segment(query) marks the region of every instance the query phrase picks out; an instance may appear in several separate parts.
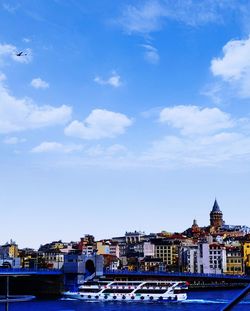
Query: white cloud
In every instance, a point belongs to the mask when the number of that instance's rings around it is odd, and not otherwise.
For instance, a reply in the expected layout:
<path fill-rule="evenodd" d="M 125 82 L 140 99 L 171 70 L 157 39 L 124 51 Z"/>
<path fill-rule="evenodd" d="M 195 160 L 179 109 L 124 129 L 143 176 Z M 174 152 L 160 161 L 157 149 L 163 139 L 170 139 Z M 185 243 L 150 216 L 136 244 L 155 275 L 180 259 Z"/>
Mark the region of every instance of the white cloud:
<path fill-rule="evenodd" d="M 174 1 L 170 0 L 156 1 L 158 0 L 151 0 L 149 1 L 141 1 L 135 5 L 130 5 L 126 6 L 122 13 L 122 15 L 118 20 L 118 22 L 128 34 L 138 33 L 139 34 L 148 34 L 160 30 L 168 19 L 191 26 L 195 26 L 213 22 L 221 22 L 223 18 L 225 9 L 233 10 L 232 9 L 237 7 L 237 3 L 228 2 L 219 0 L 196 1 L 192 0 L 185 1 L 179 0 Z"/>
<path fill-rule="evenodd" d="M 100 145 L 93 146 L 86 150 L 86 154 L 91 157 L 97 157 L 102 156 L 111 157 L 119 155 L 123 155 L 127 152 L 127 148 L 124 146 L 119 144 L 115 144 L 108 147 L 103 147 Z"/>
<path fill-rule="evenodd" d="M 190 167 L 205 166 L 213 166 L 224 165 L 226 161 L 231 161 L 231 163 L 244 160 L 250 160 L 250 136 L 234 132 L 228 133 L 223 132 L 213 135 L 193 138 L 178 136 L 167 136 L 160 140 L 154 142 L 151 149 L 142 156 L 141 161 L 152 163 L 152 165 L 168 168 L 185 167 L 192 166 Z"/>
<path fill-rule="evenodd" d="M 31 81 L 30 85 L 31 83 L 31 86 L 37 89 L 44 89 L 49 88 L 49 83 L 45 81 L 40 78 L 35 78 Z"/>
<path fill-rule="evenodd" d="M 158 50 L 153 46 L 149 44 L 142 44 L 144 45 L 140 45 L 145 49 L 145 53 L 144 55 L 146 60 L 150 63 L 154 64 L 158 64 L 160 58 L 158 52 Z"/>
<path fill-rule="evenodd" d="M 58 107 L 48 106 L 50 105 L 39 106 L 32 102 L 32 100 L 28 98 L 23 98 L 19 99 L 13 96 L 5 86 L 1 80 L 0 82 L 0 133 L 8 133 L 21 131 L 25 130 L 38 128 L 60 124 L 64 124 L 70 120 L 72 111 L 71 107 L 64 105 Z"/>
<path fill-rule="evenodd" d="M 16 54 L 21 51 L 18 50 L 16 46 L 9 44 L 1 44 L 0 42 L 0 63 L 4 63 L 3 62 L 4 59 L 9 57 L 13 60 L 17 62 L 23 63 L 27 63 L 31 62 L 32 58 L 32 53 L 31 49 L 27 49 L 24 51 L 24 55 L 18 56 Z"/>
<path fill-rule="evenodd" d="M 220 58 L 214 58 L 211 62 L 211 70 L 214 76 L 218 76 L 225 82 L 224 89 L 227 85 L 235 90 L 240 97 L 250 97 L 250 38 L 243 40 L 232 40 L 227 43 L 223 48 L 223 56 Z"/>
<path fill-rule="evenodd" d="M 249 72 L 250 64 L 250 37 L 246 40 L 233 40 L 228 42 L 223 48 L 223 54 L 224 54 L 222 58 L 216 58 L 212 60 L 211 65 L 211 69 L 214 75 L 220 76 L 226 80 L 236 80 L 240 79 L 244 76 L 246 72 Z"/>
<path fill-rule="evenodd" d="M 12 145 L 25 142 L 27 140 L 23 138 L 13 137 L 6 137 L 3 141 L 3 143 L 7 144 Z"/>
<path fill-rule="evenodd" d="M 106 110 L 98 109 L 94 109 L 86 119 L 82 122 L 76 120 L 70 123 L 65 129 L 65 134 L 68 136 L 76 137 L 89 140 L 93 139 L 112 138 L 124 133 L 127 127 L 132 126 L 132 120 L 127 117 L 126 115 Z"/>
<path fill-rule="evenodd" d="M 176 106 L 172 107 L 164 108 L 160 113 L 160 122 L 166 122 L 171 126 L 175 128 L 180 130 L 182 135 L 203 135 L 207 133 L 211 133 L 216 132 L 220 130 L 231 128 L 234 126 L 234 122 L 228 114 L 224 112 L 217 108 L 203 108 L 196 106 Z"/>
<path fill-rule="evenodd" d="M 7 3 L 3 3 L 2 5 L 3 9 L 10 13 L 12 13 L 12 14 L 16 12 L 16 11 L 19 7 L 19 5 L 13 6 Z"/>
<path fill-rule="evenodd" d="M 167 122 L 169 126 L 167 135 L 161 139 L 154 141 L 151 148 L 140 157 L 140 161 L 145 164 L 150 163 L 152 165 L 171 169 L 174 168 L 205 166 L 224 165 L 226 161 L 235 162 L 244 160 L 250 160 L 250 132 L 249 130 L 250 120 L 246 118 L 232 119 L 231 115 L 222 111 L 217 108 L 201 108 L 197 106 L 175 106 L 175 107 L 163 109 L 160 114 L 160 122 Z M 171 133 L 174 128 L 175 134 Z"/>
<path fill-rule="evenodd" d="M 216 105 L 220 105 L 222 102 L 227 96 L 225 91 L 222 93 L 224 93 L 223 96 L 224 97 L 222 100 L 221 94 L 223 90 L 223 84 L 219 82 L 213 83 L 215 82 L 208 84 L 201 90 L 201 94 L 208 97 L 212 100 L 212 102 L 216 104 Z"/>
<path fill-rule="evenodd" d="M 135 32 L 136 33 L 147 33 L 161 29 L 162 20 L 161 20 L 164 15 L 165 10 L 161 4 L 157 1 L 148 1 L 142 5 L 135 6 L 131 5 L 127 6 L 123 13 L 122 17 L 120 18 L 119 23 L 123 26 L 124 30 L 130 34 Z"/>
<path fill-rule="evenodd" d="M 111 76 L 108 79 L 104 79 L 98 76 L 94 78 L 94 81 L 99 84 L 102 85 L 109 85 L 116 88 L 121 86 L 122 82 L 121 84 L 121 77 L 115 72 L 113 72 Z"/>
<path fill-rule="evenodd" d="M 34 153 L 55 153 L 53 152 L 60 153 L 70 153 L 80 151 L 84 148 L 83 147 L 82 145 L 70 144 L 64 144 L 56 142 L 49 142 L 45 141 L 40 144 L 32 149 L 31 152 Z"/>
<path fill-rule="evenodd" d="M 111 155 L 119 154 L 123 153 L 127 151 L 127 148 L 124 146 L 119 144 L 115 144 L 110 146 L 106 149 L 106 154 Z"/>
<path fill-rule="evenodd" d="M 29 38 L 23 38 L 22 41 L 26 43 L 30 43 L 32 40 Z"/>
<path fill-rule="evenodd" d="M 0 72 L 0 84 L 1 82 L 2 81 L 6 80 L 6 75 Z"/>

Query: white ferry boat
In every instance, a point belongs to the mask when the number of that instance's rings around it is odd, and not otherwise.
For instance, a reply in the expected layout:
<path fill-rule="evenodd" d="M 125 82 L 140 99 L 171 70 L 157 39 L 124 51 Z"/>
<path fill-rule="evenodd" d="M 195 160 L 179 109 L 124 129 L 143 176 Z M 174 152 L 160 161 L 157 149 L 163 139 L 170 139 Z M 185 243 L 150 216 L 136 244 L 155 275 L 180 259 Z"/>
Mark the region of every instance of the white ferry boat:
<path fill-rule="evenodd" d="M 96 282 L 92 281 L 88 281 L 79 287 L 77 291 L 72 292 L 72 291 L 65 292 L 64 296 L 68 298 L 91 301 L 152 301 L 156 301 L 160 302 L 170 301 L 175 302 L 182 301 L 187 299 L 187 292 L 188 286 L 186 282 L 172 281 L 114 281 L 110 282 L 102 281 Z"/>

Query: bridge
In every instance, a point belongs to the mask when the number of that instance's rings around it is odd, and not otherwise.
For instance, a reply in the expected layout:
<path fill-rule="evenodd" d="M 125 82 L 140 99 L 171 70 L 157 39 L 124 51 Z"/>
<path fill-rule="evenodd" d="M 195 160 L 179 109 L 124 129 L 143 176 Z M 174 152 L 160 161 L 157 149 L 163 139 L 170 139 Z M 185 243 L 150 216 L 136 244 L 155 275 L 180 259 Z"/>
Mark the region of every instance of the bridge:
<path fill-rule="evenodd" d="M 208 281 L 232 283 L 250 283 L 250 276 L 244 275 L 239 275 L 219 274 L 215 274 L 193 273 L 167 272 L 163 272 L 159 271 L 158 272 L 150 271 L 140 271 L 118 270 L 104 270 L 104 276 L 109 277 L 121 278 L 142 279 L 156 278 L 161 279 L 183 280 L 192 281 Z"/>
<path fill-rule="evenodd" d="M 167 272 L 161 271 L 153 272 L 155 271 L 141 271 L 119 270 L 105 270 L 104 268 L 103 275 L 107 277 L 120 277 L 124 278 L 128 277 L 135 278 L 166 278 L 171 279 L 194 280 L 207 280 L 222 281 L 230 283 L 231 282 L 250 283 L 250 276 L 246 275 L 215 274 L 193 273 Z M 0 268 L 0 276 L 43 276 L 58 276 L 63 275 L 63 271 L 58 269 L 23 269 L 25 268 L 18 269 Z"/>
<path fill-rule="evenodd" d="M 25 297 L 29 295 L 40 297 L 53 296 L 58 296 L 63 290 L 63 282 L 64 278 L 62 270 L 52 269 L 22 269 L 0 268 L 0 295 L 6 297 L 7 301 L 11 302 L 9 298 L 13 293 L 19 297 Z M 4 299 L 0 299 L 0 302 L 4 302 Z"/>
<path fill-rule="evenodd" d="M 0 277 L 3 276 L 37 276 L 42 275 L 46 276 L 61 275 L 64 273 L 60 270 L 56 269 L 28 269 L 22 268 L 18 269 L 4 268 L 0 268 Z"/>

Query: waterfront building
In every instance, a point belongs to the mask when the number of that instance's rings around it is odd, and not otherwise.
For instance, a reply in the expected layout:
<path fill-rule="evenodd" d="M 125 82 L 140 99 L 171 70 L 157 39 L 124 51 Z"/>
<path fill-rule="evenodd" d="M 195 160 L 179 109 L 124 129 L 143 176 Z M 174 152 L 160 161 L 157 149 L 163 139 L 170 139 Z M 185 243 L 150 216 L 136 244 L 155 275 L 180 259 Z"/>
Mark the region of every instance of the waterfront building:
<path fill-rule="evenodd" d="M 110 251 L 110 255 L 114 256 L 118 258 L 120 257 L 119 246 L 118 242 L 115 242 L 111 241 L 109 247 Z"/>
<path fill-rule="evenodd" d="M 19 249 L 19 255 L 21 262 L 21 267 L 24 268 L 31 269 L 42 268 L 46 268 L 46 265 L 44 257 L 42 252 L 35 251 L 34 249 L 29 248 Z"/>
<path fill-rule="evenodd" d="M 155 258 L 151 256 L 146 256 L 145 258 L 140 261 L 140 270 L 145 271 L 156 271 L 154 272 L 161 271 L 165 271 L 165 265 L 162 258 Z"/>
<path fill-rule="evenodd" d="M 60 241 L 55 241 L 51 243 L 50 244 L 50 248 L 53 249 L 61 249 L 65 247 L 66 246 L 65 244 L 67 243 L 63 243 L 62 240 L 58 240 Z"/>
<path fill-rule="evenodd" d="M 14 241 L 10 240 L 10 242 L 8 242 L 0 247 L 0 267 L 11 268 L 20 268 L 21 266 L 21 262 L 19 257 L 17 256 L 19 255 L 18 251 L 18 247 L 16 243 Z"/>
<path fill-rule="evenodd" d="M 103 255 L 104 268 L 110 270 L 118 270 L 118 269 L 120 266 L 120 261 L 118 257 L 117 259 L 117 257 L 110 254 L 103 254 L 102 257 Z"/>
<path fill-rule="evenodd" d="M 233 237 L 240 238 L 245 236 L 249 232 L 249 228 L 247 226 L 235 225 L 226 225 L 224 224 L 218 231 L 219 234 L 224 236 L 227 237 Z"/>
<path fill-rule="evenodd" d="M 100 255 L 103 255 L 110 254 L 110 242 L 106 240 L 100 240 L 102 241 L 97 241 L 96 244 L 97 253 Z"/>
<path fill-rule="evenodd" d="M 250 239 L 248 238 L 244 241 L 243 242 L 243 260 L 246 274 L 250 274 Z"/>
<path fill-rule="evenodd" d="M 119 256 L 118 256 L 119 258 L 124 257 L 126 256 L 127 246 L 128 245 L 124 242 L 125 243 L 120 243 L 118 244 L 119 248 Z"/>
<path fill-rule="evenodd" d="M 127 244 L 132 244 L 141 242 L 144 236 L 145 236 L 145 232 L 137 231 L 133 231 L 135 232 L 126 232 L 125 235 L 125 240 Z"/>
<path fill-rule="evenodd" d="M 226 250 L 224 245 L 223 244 L 215 243 L 208 241 L 199 241 L 198 244 L 197 260 L 198 266 L 198 273 L 204 273 L 221 274 L 225 272 L 227 268 L 226 263 Z M 212 238 L 210 237 L 209 236 L 209 240 Z"/>
<path fill-rule="evenodd" d="M 197 273 L 198 271 L 198 260 L 197 262 L 198 245 L 185 245 L 181 246 L 179 256 L 179 261 L 180 271 L 182 272 Z"/>
<path fill-rule="evenodd" d="M 82 253 L 88 255 L 88 256 L 92 254 L 95 249 L 96 251 L 96 244 L 95 239 L 93 235 L 85 234 L 87 235 L 83 235 L 85 236 L 81 238 L 79 243 L 78 244 L 78 250 Z"/>
<path fill-rule="evenodd" d="M 139 243 L 127 244 L 126 251 L 126 256 L 129 257 L 143 258 L 144 256 L 143 249 L 144 251 L 144 243 L 142 242 L 137 242 Z"/>
<path fill-rule="evenodd" d="M 179 269 L 178 264 L 179 250 L 181 243 L 181 242 L 177 240 L 159 239 L 153 239 L 155 240 L 151 240 L 151 242 L 154 246 L 154 257 L 157 258 L 161 258 L 166 265 L 166 270 L 169 271 L 178 271 Z"/>
<path fill-rule="evenodd" d="M 140 262 L 138 257 L 127 257 L 127 266 L 124 267 L 130 271 L 138 271 L 140 269 L 140 265 L 139 261 Z"/>
<path fill-rule="evenodd" d="M 224 245 L 223 244 L 213 243 L 211 244 L 209 244 L 209 264 L 210 272 L 207 273 L 210 273 L 221 274 L 226 272 L 227 270 L 226 259 L 226 249 Z"/>
<path fill-rule="evenodd" d="M 111 241 L 112 239 L 112 242 L 120 243 L 118 244 L 122 243 L 126 243 L 126 239 L 125 236 L 121 236 L 123 237 L 112 237 Z"/>
<path fill-rule="evenodd" d="M 66 244 L 64 247 L 59 250 L 63 253 L 68 253 L 73 251 L 77 249 L 77 244 L 73 242 Z"/>
<path fill-rule="evenodd" d="M 58 241 L 54 241 L 50 243 L 46 243 L 46 244 L 40 246 L 38 251 L 42 252 L 46 252 L 45 251 L 54 249 L 56 250 L 64 248 L 66 245 L 66 243 L 64 243 L 60 240 Z"/>
<path fill-rule="evenodd" d="M 244 272 L 244 263 L 242 253 L 242 247 L 240 246 L 226 246 L 226 256 L 227 268 L 225 272 L 227 274 L 233 274 L 242 275 Z"/>
<path fill-rule="evenodd" d="M 144 257 L 149 257 L 147 256 L 153 257 L 154 255 L 154 246 L 155 248 L 154 244 L 153 244 L 149 241 L 145 241 L 143 244 L 143 251 Z"/>
<path fill-rule="evenodd" d="M 10 242 L 8 242 L 0 247 L 0 258 L 8 257 L 9 258 L 14 258 L 18 257 L 18 246 L 14 241 L 10 240 Z"/>
<path fill-rule="evenodd" d="M 44 252 L 44 260 L 47 267 L 47 268 L 54 269 L 60 269 L 63 267 L 64 263 L 64 253 L 61 252 L 60 249 L 49 249 Z"/>

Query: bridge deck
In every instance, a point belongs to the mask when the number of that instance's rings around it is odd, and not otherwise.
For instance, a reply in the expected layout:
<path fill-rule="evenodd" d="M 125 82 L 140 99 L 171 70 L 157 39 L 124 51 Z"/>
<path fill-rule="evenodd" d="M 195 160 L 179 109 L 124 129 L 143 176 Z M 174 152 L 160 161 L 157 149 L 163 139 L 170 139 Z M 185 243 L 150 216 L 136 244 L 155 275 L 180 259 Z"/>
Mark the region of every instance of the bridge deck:
<path fill-rule="evenodd" d="M 22 276 L 39 275 L 61 275 L 64 273 L 60 270 L 54 269 L 10 269 L 2 268 L 4 269 L 0 269 L 0 277 L 3 276 Z"/>
<path fill-rule="evenodd" d="M 210 274 L 194 273 L 190 273 L 168 272 L 160 272 L 144 271 L 140 271 L 118 270 L 105 270 L 103 275 L 110 276 L 124 276 L 145 277 L 150 277 L 148 276 L 157 277 L 165 277 L 172 278 L 170 277 L 176 278 L 191 279 L 189 278 L 196 279 L 204 279 L 208 280 L 208 279 L 224 281 L 231 281 L 238 282 L 250 283 L 250 276 L 242 275 L 237 275 L 215 274 Z"/>

